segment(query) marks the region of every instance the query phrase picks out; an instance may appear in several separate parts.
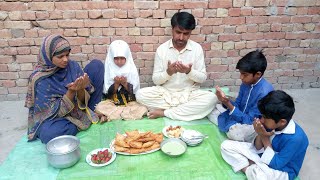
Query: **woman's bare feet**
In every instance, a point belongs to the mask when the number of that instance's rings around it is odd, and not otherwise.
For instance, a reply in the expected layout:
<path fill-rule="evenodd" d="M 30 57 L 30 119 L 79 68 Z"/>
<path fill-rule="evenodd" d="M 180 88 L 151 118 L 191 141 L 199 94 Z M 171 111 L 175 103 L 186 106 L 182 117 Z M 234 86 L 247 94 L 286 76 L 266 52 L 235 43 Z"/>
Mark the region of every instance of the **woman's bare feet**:
<path fill-rule="evenodd" d="M 147 113 L 148 118 L 150 119 L 154 119 L 160 117 L 164 117 L 164 110 L 160 109 L 155 109 Z"/>

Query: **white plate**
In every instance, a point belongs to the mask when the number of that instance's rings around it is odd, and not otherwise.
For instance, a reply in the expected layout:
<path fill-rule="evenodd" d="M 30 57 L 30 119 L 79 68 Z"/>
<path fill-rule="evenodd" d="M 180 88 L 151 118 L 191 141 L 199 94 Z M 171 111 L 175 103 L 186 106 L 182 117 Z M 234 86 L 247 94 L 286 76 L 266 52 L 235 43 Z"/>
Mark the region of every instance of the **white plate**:
<path fill-rule="evenodd" d="M 94 167 L 100 167 L 108 165 L 112 163 L 116 158 L 116 153 L 112 150 L 110 148 L 98 148 L 100 149 L 96 149 L 90 152 L 86 157 L 86 162 L 90 165 Z M 101 164 L 96 164 L 91 161 L 91 155 L 96 154 L 99 152 L 97 151 L 102 151 L 106 150 L 107 149 L 109 150 L 107 151 L 112 153 L 112 157 L 108 162 Z"/>
<path fill-rule="evenodd" d="M 163 128 L 162 131 L 163 135 L 168 138 L 175 138 L 174 136 L 168 134 L 166 130 L 171 126 L 167 126 Z M 184 128 L 182 127 L 181 126 L 182 130 L 179 137 L 176 137 L 179 138 L 180 138 L 182 133 L 183 130 L 184 132 Z M 172 127 L 177 127 L 175 126 L 174 126 Z"/>
<path fill-rule="evenodd" d="M 119 152 L 115 151 L 114 145 L 115 141 L 115 138 L 110 144 L 110 149 L 116 153 L 118 154 L 125 155 L 140 155 L 149 154 L 157 151 L 161 148 L 160 147 L 152 150 L 150 151 L 148 151 L 136 154 L 132 154 L 124 152 Z"/>

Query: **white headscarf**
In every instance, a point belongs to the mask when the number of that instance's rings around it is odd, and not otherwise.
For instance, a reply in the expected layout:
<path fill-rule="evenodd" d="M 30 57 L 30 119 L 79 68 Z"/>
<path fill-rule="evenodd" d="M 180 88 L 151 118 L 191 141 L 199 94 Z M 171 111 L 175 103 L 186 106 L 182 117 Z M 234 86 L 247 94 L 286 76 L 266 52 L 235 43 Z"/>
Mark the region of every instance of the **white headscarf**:
<path fill-rule="evenodd" d="M 133 93 L 135 94 L 140 87 L 140 84 L 138 72 L 133 60 L 131 52 L 129 46 L 125 41 L 121 40 L 115 40 L 110 44 L 105 62 L 104 86 L 104 93 L 107 93 L 109 88 L 113 83 L 114 85 L 114 77 L 119 76 L 124 76 L 127 78 L 127 82 L 133 85 Z M 126 58 L 126 62 L 122 67 L 118 67 L 114 62 L 114 57 L 124 57 Z"/>

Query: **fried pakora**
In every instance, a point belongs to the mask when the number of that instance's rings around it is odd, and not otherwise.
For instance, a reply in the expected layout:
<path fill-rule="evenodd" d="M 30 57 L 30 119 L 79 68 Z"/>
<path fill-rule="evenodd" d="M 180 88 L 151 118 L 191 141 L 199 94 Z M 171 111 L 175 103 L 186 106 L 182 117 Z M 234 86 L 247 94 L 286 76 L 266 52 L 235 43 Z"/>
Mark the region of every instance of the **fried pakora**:
<path fill-rule="evenodd" d="M 140 133 L 137 129 L 132 131 L 127 131 L 125 135 L 117 134 L 115 139 L 114 148 L 116 152 L 124 152 L 132 154 L 137 154 L 149 151 L 156 149 L 160 147 L 160 143 L 163 141 L 163 135 L 160 133 L 153 133 L 152 131 L 144 132 Z"/>

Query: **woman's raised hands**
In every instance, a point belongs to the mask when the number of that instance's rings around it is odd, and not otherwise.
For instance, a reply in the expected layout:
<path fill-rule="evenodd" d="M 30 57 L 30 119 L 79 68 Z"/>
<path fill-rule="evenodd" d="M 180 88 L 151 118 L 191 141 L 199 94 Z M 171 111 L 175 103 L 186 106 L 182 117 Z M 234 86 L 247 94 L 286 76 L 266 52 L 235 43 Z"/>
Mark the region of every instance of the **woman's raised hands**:
<path fill-rule="evenodd" d="M 84 75 L 79 77 L 73 82 L 67 85 L 67 87 L 69 90 L 76 91 L 82 90 L 86 88 L 90 83 L 89 77 L 86 72 L 85 74 L 84 72 Z"/>

